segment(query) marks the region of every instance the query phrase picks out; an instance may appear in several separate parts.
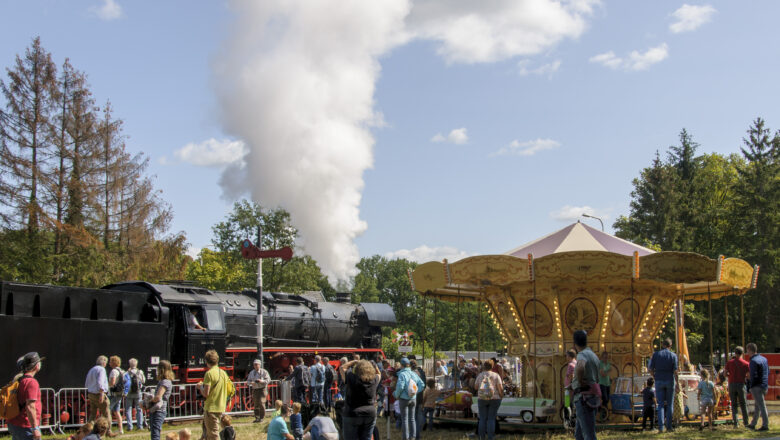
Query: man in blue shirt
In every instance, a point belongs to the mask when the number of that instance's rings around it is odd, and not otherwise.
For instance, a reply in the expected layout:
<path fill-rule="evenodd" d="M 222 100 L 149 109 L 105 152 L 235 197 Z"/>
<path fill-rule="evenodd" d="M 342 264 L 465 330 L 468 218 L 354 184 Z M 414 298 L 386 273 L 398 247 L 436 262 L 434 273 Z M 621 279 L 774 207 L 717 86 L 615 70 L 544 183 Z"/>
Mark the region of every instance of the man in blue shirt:
<path fill-rule="evenodd" d="M 664 432 L 665 427 L 669 432 L 673 431 L 672 424 L 672 418 L 673 401 L 675 393 L 675 384 L 678 367 L 678 359 L 676 354 L 669 351 L 672 344 L 671 338 L 667 338 L 662 344 L 662 349 L 654 353 L 649 364 L 649 369 L 655 381 L 657 405 L 658 425 L 660 432 Z"/>
<path fill-rule="evenodd" d="M 285 404 L 282 407 L 278 416 L 271 420 L 268 426 L 267 437 L 268 440 L 294 440 L 294 436 L 290 434 L 285 421 L 285 417 L 289 416 L 290 410 L 289 405 Z"/>
<path fill-rule="evenodd" d="M 108 418 L 110 428 L 111 416 L 109 409 L 109 399 L 107 395 L 109 388 L 107 377 L 106 367 L 108 360 L 106 356 L 101 355 L 97 358 L 95 366 L 90 369 L 86 377 L 85 386 L 87 390 L 89 403 L 88 408 L 88 416 L 87 421 L 94 421 L 99 415 Z M 107 435 L 110 437 L 116 436 L 110 430 Z"/>
<path fill-rule="evenodd" d="M 325 367 L 321 364 L 321 355 L 316 355 L 314 364 L 309 368 L 311 379 L 311 404 L 318 403 L 323 401 L 323 391 L 325 380 Z"/>
<path fill-rule="evenodd" d="M 751 423 L 747 427 L 751 429 L 756 429 L 759 412 L 762 420 L 762 427 L 757 431 L 766 431 L 769 429 L 768 424 L 768 413 L 765 400 L 765 397 L 768 390 L 768 360 L 757 352 L 757 346 L 754 342 L 746 345 L 746 355 L 750 358 L 749 367 L 750 371 L 749 376 L 749 388 L 754 400 L 754 411 Z"/>

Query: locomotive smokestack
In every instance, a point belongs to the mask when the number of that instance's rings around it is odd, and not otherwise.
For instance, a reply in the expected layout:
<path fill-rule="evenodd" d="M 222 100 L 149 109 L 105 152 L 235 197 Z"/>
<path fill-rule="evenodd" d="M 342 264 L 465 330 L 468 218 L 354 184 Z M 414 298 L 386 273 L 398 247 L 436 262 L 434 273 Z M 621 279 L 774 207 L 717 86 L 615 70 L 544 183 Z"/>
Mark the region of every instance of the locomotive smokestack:
<path fill-rule="evenodd" d="M 340 303 L 344 303 L 346 304 L 351 303 L 351 297 L 350 293 L 346 292 L 337 292 L 335 302 Z"/>

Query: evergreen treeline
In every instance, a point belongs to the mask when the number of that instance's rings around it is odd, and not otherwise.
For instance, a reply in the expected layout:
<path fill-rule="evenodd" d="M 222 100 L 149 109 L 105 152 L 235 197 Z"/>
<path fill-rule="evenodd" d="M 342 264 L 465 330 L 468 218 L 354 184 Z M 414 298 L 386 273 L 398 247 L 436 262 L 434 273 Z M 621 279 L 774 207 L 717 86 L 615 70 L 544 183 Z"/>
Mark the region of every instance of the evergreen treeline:
<path fill-rule="evenodd" d="M 780 131 L 773 133 L 759 117 L 750 126 L 740 148 L 741 154 L 722 155 L 714 153 L 697 155 L 699 146 L 685 129 L 680 132 L 678 145 L 670 146 L 664 158 L 658 153 L 650 166 L 642 170 L 639 177 L 634 180 L 629 215 L 618 218 L 614 225 L 617 236 L 641 244 L 668 251 L 689 251 L 716 258 L 720 255 L 742 258 L 752 265 L 759 264 L 758 287 L 745 295 L 745 342 L 756 342 L 762 352 L 780 351 L 780 300 L 777 295 L 780 279 Z M 713 351 L 724 353 L 726 349 L 725 310 L 728 305 L 731 348 L 741 343 L 739 297 L 726 297 L 712 302 Z M 686 305 L 686 325 L 693 357 L 703 363 L 708 358 L 710 349 L 709 330 L 709 304 L 705 301 Z"/>
<path fill-rule="evenodd" d="M 17 55 L 13 66 L 6 69 L 6 77 L 0 80 L 0 91 L 5 102 L 0 111 L 0 271 L 0 279 L 23 282 L 94 286 L 130 279 L 148 279 L 181 278 L 188 259 L 185 255 L 185 238 L 183 234 L 166 235 L 172 215 L 170 206 L 162 200 L 146 172 L 149 160 L 141 154 L 131 155 L 126 148 L 127 136 L 122 132 L 123 121 L 114 115 L 110 102 L 98 107 L 89 88 L 86 74 L 74 68 L 66 58 L 59 69 L 50 55 L 42 46 L 39 38 L 35 38 L 22 57 Z"/>

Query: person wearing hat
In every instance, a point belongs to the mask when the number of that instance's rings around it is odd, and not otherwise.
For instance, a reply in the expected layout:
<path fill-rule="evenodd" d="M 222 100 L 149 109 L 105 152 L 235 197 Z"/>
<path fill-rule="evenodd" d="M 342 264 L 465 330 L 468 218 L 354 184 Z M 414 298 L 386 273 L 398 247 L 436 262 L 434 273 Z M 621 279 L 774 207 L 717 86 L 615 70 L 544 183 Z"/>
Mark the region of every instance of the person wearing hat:
<path fill-rule="evenodd" d="M 8 421 L 8 429 L 11 434 L 13 440 L 18 440 L 41 439 L 40 423 L 42 411 L 42 407 L 40 386 L 35 376 L 40 370 L 42 366 L 41 361 L 45 358 L 41 358 L 37 352 L 30 352 L 17 360 L 17 367 L 20 371 L 21 375 L 18 380 L 17 399 L 21 409 L 20 413 L 15 417 Z"/>
<path fill-rule="evenodd" d="M 262 363 L 260 359 L 255 359 L 253 362 L 253 369 L 248 373 L 247 380 L 251 387 L 254 408 L 255 424 L 263 421 L 265 414 L 265 404 L 267 396 L 267 386 L 271 379 L 269 374 L 266 370 L 262 368 Z"/>
<path fill-rule="evenodd" d="M 397 374 L 398 378 L 395 390 L 393 394 L 399 401 L 401 413 L 401 423 L 403 435 L 403 440 L 410 440 L 416 438 L 416 422 L 415 418 L 416 406 L 416 394 L 423 392 L 425 385 L 419 376 L 410 369 L 410 362 L 408 358 L 404 357 L 400 361 L 402 368 Z M 411 391 L 415 388 L 410 382 L 416 383 L 416 390 L 413 394 Z"/>

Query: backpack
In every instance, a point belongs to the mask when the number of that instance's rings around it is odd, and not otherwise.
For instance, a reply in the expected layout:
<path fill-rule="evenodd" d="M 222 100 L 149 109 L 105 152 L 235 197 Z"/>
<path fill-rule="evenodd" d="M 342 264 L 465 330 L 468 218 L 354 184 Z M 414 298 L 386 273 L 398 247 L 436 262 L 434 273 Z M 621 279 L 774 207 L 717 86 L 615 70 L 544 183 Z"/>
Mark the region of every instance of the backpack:
<path fill-rule="evenodd" d="M 316 383 L 323 383 L 324 381 L 324 376 L 323 372 L 324 368 L 318 365 L 319 366 L 315 366 L 315 370 L 314 381 Z"/>
<path fill-rule="evenodd" d="M 309 369 L 302 365 L 301 366 L 301 382 L 300 386 L 310 387 L 311 383 L 311 373 Z"/>
<path fill-rule="evenodd" d="M 0 419 L 10 420 L 20 414 L 21 410 L 17 397 L 17 393 L 21 379 L 12 381 L 0 389 Z"/>
<path fill-rule="evenodd" d="M 139 383 L 140 381 L 138 376 L 138 372 L 134 373 L 129 373 L 130 379 L 130 385 L 129 392 L 135 394 L 139 393 L 140 387 Z"/>
<path fill-rule="evenodd" d="M 220 370 L 223 376 L 223 380 L 225 380 L 226 394 L 227 396 L 226 401 L 226 405 L 229 412 L 231 406 L 231 402 L 236 393 L 236 389 L 234 384 L 223 370 Z"/>
<path fill-rule="evenodd" d="M 407 384 L 407 395 L 408 395 L 410 399 L 415 397 L 418 391 L 418 386 L 415 379 L 413 375 L 409 378 L 409 380 Z"/>
<path fill-rule="evenodd" d="M 114 385 L 115 386 L 110 387 L 110 392 L 114 394 L 123 394 L 124 392 L 124 383 L 123 379 L 124 373 L 121 369 L 122 368 L 115 368 L 119 373 L 117 377 L 117 379 Z"/>
<path fill-rule="evenodd" d="M 488 374 L 485 374 L 479 385 L 478 394 L 478 398 L 484 400 L 491 400 L 495 392 L 495 388 Z"/>

